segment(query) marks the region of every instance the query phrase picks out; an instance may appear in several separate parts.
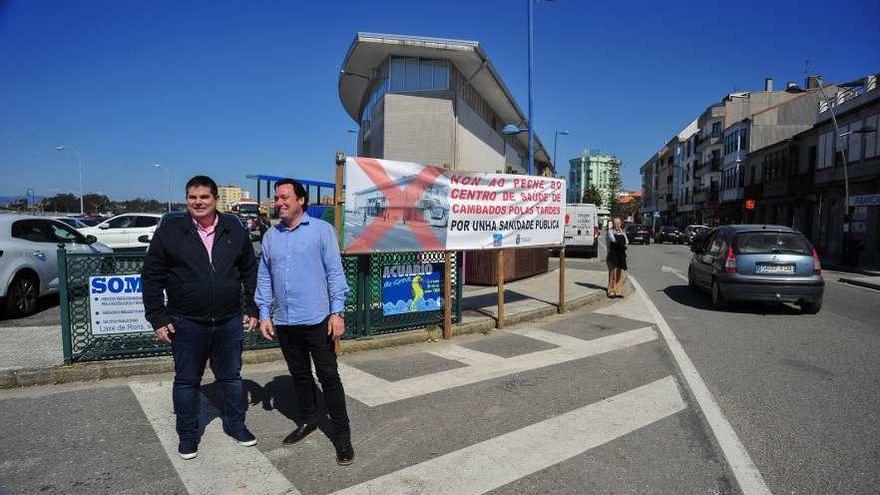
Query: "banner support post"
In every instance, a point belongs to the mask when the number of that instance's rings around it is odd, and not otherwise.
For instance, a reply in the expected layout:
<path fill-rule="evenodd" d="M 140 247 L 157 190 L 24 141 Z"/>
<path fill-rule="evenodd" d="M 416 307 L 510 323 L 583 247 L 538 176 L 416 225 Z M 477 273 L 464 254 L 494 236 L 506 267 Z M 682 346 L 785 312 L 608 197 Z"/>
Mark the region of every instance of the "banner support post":
<path fill-rule="evenodd" d="M 443 294 L 443 338 L 447 340 L 453 338 L 452 327 L 452 321 L 451 310 L 452 300 L 451 279 L 452 269 L 451 271 L 452 257 L 451 251 L 444 251 L 444 271 Z"/>
<path fill-rule="evenodd" d="M 334 205 L 334 223 L 337 233 L 337 238 L 340 248 L 343 244 L 342 206 L 343 200 L 343 185 L 344 167 L 346 158 L 343 151 L 337 151 L 335 158 L 336 167 L 335 172 Z M 338 356 L 342 352 L 341 343 L 341 338 L 335 340 L 334 346 L 335 352 Z"/>
<path fill-rule="evenodd" d="M 504 254 L 503 249 L 498 249 L 496 257 L 496 265 L 497 287 L 498 291 L 497 298 L 497 315 L 496 328 L 501 329 L 505 327 L 504 302 Z"/>
<path fill-rule="evenodd" d="M 561 246 L 559 253 L 559 292 L 558 313 L 566 313 L 565 287 L 566 280 L 565 277 L 565 273 L 566 253 L 565 246 Z"/>

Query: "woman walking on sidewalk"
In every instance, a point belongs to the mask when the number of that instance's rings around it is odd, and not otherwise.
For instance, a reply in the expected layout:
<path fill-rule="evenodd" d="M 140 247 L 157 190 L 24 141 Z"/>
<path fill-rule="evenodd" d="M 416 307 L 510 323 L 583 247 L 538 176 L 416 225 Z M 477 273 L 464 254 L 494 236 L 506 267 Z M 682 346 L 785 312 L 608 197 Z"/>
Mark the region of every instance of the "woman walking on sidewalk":
<path fill-rule="evenodd" d="M 621 294 L 624 278 L 624 271 L 627 270 L 627 258 L 626 251 L 628 243 L 628 239 L 622 227 L 622 219 L 616 216 L 609 227 L 606 240 L 607 248 L 607 255 L 606 260 L 609 272 L 607 291 L 608 298 L 623 297 Z"/>

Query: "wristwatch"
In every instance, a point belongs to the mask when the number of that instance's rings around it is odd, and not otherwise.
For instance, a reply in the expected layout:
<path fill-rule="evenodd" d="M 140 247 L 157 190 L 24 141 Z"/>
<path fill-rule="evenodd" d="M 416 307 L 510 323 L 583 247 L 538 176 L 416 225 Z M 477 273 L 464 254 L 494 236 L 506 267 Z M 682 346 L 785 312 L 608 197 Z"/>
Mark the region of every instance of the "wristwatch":
<path fill-rule="evenodd" d="M 345 318 L 345 313 L 343 312 L 334 312 L 330 314 L 333 315 L 334 315 L 339 317 L 343 319 Z"/>

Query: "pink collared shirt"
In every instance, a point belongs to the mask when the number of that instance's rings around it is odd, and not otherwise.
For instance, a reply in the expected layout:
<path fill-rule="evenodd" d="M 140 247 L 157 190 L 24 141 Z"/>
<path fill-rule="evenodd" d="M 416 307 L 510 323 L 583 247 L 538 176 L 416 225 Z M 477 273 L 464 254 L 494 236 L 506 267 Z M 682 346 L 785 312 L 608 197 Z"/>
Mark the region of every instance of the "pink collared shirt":
<path fill-rule="evenodd" d="M 197 232 L 205 247 L 210 261 L 212 262 L 212 250 L 214 239 L 214 233 L 219 220 L 219 214 L 215 213 L 215 217 L 212 225 L 208 229 L 203 228 L 197 220 L 193 219 Z"/>

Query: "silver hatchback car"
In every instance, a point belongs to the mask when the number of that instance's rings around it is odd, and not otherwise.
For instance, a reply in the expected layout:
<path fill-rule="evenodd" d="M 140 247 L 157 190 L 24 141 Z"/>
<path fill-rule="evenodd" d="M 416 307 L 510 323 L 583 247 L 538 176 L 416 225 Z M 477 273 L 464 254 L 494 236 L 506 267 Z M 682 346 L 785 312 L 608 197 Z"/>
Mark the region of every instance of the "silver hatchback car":
<path fill-rule="evenodd" d="M 709 292 L 713 306 L 720 307 L 731 301 L 788 302 L 798 304 L 804 313 L 815 314 L 820 310 L 823 302 L 824 282 L 821 272 L 821 265 L 817 252 L 803 234 L 789 227 L 774 225 L 727 225 L 716 228 L 690 247 L 694 253 L 688 271 L 689 286 L 696 290 L 705 290 Z"/>
<path fill-rule="evenodd" d="M 98 242 L 91 236 L 85 236 L 65 223 L 50 217 L 11 214 L 1 214 L 0 219 L 0 300 L 3 304 L 6 316 L 23 316 L 33 313 L 37 308 L 37 298 L 57 291 L 59 286 L 57 252 L 59 243 L 63 243 L 68 251 L 74 253 L 113 253 L 110 248 Z"/>

